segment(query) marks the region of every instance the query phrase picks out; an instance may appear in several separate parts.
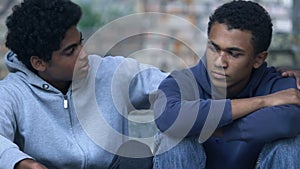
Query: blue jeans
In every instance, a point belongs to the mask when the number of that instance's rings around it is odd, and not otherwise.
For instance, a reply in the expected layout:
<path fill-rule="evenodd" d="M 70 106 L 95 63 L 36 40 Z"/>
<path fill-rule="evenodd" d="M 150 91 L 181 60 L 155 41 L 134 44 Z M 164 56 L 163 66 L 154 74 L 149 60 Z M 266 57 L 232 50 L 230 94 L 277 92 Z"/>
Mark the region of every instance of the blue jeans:
<path fill-rule="evenodd" d="M 206 163 L 206 158 L 205 151 L 202 145 L 198 141 L 198 137 L 194 137 L 186 138 L 180 141 L 179 139 L 171 138 L 163 134 L 159 133 L 156 137 L 155 150 L 154 148 L 153 168 L 156 169 L 205 169 Z M 294 138 L 284 139 L 272 142 L 265 145 L 260 153 L 255 169 L 281 169 L 285 168 L 290 169 L 300 169 L 300 135 Z"/>
<path fill-rule="evenodd" d="M 204 149 L 202 145 L 198 143 L 198 137 L 192 137 L 186 138 L 182 140 L 177 140 L 179 139 L 169 137 L 164 134 L 160 133 L 156 135 L 155 141 L 154 152 L 153 165 L 153 169 L 205 169 L 206 161 L 206 157 Z"/>
<path fill-rule="evenodd" d="M 153 167 L 153 162 L 152 164 L 153 159 L 152 157 L 153 155 L 150 148 L 145 144 L 138 141 L 133 140 L 129 140 L 121 145 L 118 150 L 113 159 L 108 169 L 152 169 Z M 135 158 L 137 157 L 144 157 L 142 158 Z"/>
<path fill-rule="evenodd" d="M 266 144 L 263 148 L 258 158 L 257 164 L 255 169 L 284 169 L 282 168 L 291 169 L 299 169 L 300 167 L 300 135 L 296 136 L 298 137 L 279 140 Z"/>

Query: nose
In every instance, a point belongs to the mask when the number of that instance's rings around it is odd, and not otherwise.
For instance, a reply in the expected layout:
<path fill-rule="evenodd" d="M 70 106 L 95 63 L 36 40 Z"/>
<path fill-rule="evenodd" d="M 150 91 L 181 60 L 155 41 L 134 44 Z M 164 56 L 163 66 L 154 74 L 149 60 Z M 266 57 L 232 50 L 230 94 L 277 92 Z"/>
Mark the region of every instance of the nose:
<path fill-rule="evenodd" d="M 88 54 L 86 50 L 81 46 L 80 47 L 80 51 L 78 56 L 78 60 L 86 60 L 88 56 Z"/>
<path fill-rule="evenodd" d="M 224 51 L 220 51 L 220 53 L 219 53 L 217 58 L 215 62 L 215 65 L 218 67 L 227 68 L 228 67 L 227 56 L 225 52 Z"/>

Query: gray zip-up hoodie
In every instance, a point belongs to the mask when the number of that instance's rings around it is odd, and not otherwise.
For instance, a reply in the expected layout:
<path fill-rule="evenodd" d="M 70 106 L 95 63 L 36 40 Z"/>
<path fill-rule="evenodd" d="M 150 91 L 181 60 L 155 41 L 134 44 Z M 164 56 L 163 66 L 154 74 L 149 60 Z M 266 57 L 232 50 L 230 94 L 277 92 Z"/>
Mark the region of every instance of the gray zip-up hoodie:
<path fill-rule="evenodd" d="M 135 60 L 121 57 L 106 57 L 102 58 L 96 55 L 89 55 L 90 70 L 86 79 L 76 82 L 73 81 L 73 85 L 65 95 L 25 67 L 12 52 L 8 52 L 5 57 L 6 64 L 10 72 L 7 77 L 0 82 L 0 169 L 13 169 L 14 165 L 19 161 L 26 158 L 32 158 L 43 164 L 48 168 L 71 169 L 82 169 L 107 168 L 113 157 L 116 150 L 121 143 L 128 139 L 128 130 L 127 113 L 136 108 L 145 108 L 149 107 L 148 97 L 150 93 L 157 89 L 158 85 L 166 76 L 157 69 L 143 64 L 138 64 Z"/>

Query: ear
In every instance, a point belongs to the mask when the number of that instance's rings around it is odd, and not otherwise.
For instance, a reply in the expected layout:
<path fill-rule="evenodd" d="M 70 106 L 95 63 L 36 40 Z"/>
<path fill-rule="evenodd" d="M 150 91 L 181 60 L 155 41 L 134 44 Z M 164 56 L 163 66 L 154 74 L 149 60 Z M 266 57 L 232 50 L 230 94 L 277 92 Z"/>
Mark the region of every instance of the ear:
<path fill-rule="evenodd" d="M 41 59 L 37 56 L 31 56 L 30 60 L 32 67 L 36 70 L 40 72 L 42 72 L 46 70 L 46 62 Z"/>
<path fill-rule="evenodd" d="M 254 61 L 253 68 L 257 69 L 258 68 L 264 63 L 268 56 L 268 52 L 266 51 L 264 51 L 256 55 Z"/>

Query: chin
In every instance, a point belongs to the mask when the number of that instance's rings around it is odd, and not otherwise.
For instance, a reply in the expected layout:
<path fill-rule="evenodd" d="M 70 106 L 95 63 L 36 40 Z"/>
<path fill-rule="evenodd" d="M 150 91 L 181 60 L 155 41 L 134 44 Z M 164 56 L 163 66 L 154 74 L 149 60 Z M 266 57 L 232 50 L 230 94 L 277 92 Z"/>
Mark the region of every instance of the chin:
<path fill-rule="evenodd" d="M 227 84 L 226 80 L 222 79 L 223 80 L 217 79 L 212 79 L 211 82 L 212 86 L 215 86 L 217 88 L 227 88 L 228 84 Z"/>
<path fill-rule="evenodd" d="M 73 77 L 73 81 L 76 81 L 84 79 L 88 76 L 89 71 L 76 71 L 78 72 L 74 72 Z"/>

